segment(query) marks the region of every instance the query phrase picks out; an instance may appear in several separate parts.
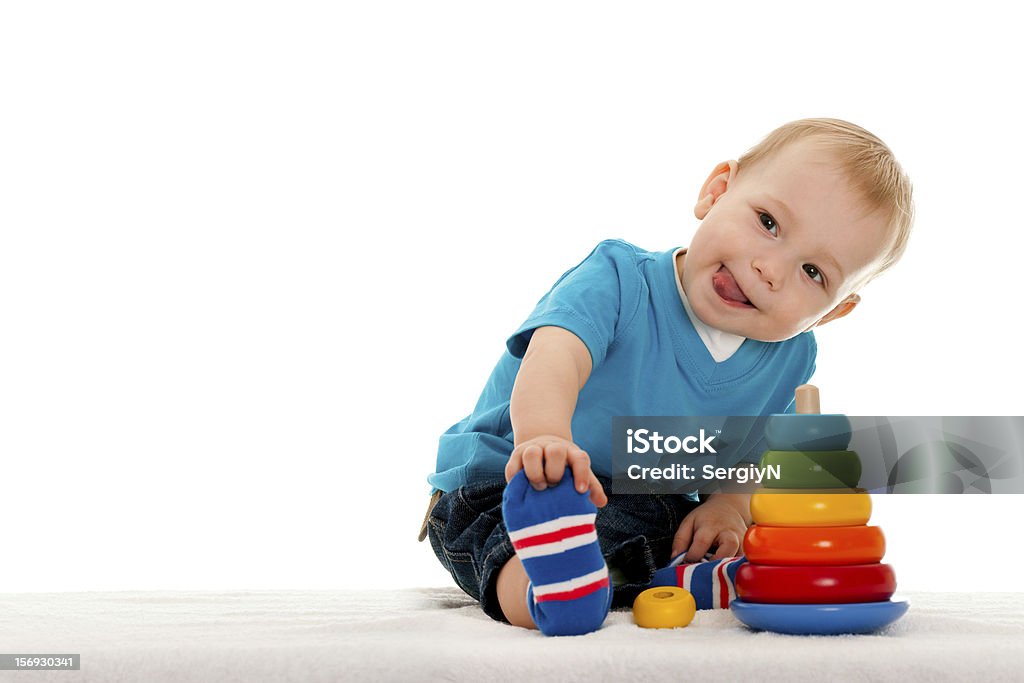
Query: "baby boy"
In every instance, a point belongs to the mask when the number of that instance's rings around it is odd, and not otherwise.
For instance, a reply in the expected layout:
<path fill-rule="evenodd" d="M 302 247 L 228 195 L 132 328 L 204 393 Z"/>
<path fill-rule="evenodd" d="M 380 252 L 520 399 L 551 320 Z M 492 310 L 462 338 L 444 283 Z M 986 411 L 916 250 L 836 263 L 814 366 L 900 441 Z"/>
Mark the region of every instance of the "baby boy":
<path fill-rule="evenodd" d="M 749 494 L 717 493 L 698 501 L 697 495 L 610 495 L 612 417 L 632 415 L 761 415 L 791 411 L 794 389 L 813 375 L 816 349 L 812 329 L 850 314 L 860 301 L 858 291 L 902 256 L 913 220 L 911 183 L 885 144 L 863 128 L 837 119 L 804 119 L 780 127 L 740 158 L 715 165 L 699 193 L 694 215 L 702 221 L 688 247 L 652 253 L 620 240 L 602 241 L 581 263 L 564 273 L 510 338 L 474 409 L 441 437 L 436 470 L 428 479 L 434 490 L 424 529 L 440 562 L 492 618 L 553 635 L 582 634 L 599 628 L 611 606 L 629 605 L 640 591 L 653 585 L 683 585 L 694 593 L 699 607 L 727 606 L 742 538 L 749 523 Z"/>

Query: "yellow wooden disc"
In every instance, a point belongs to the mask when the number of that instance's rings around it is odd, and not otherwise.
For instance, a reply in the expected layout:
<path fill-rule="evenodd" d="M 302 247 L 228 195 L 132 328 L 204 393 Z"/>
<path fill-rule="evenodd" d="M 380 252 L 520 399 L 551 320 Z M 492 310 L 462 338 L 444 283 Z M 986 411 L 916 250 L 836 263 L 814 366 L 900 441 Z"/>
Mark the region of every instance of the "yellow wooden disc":
<path fill-rule="evenodd" d="M 837 488 L 812 490 L 806 489 L 797 490 L 775 489 L 758 491 L 751 496 L 750 509 L 753 521 L 759 525 L 786 527 L 813 526 L 820 527 L 865 525 L 871 516 L 871 497 L 862 489 L 847 489 L 848 493 L 837 493 Z"/>
<path fill-rule="evenodd" d="M 691 622 L 695 615 L 696 609 L 695 601 L 691 593 L 679 587 L 666 586 L 647 589 L 638 595 L 633 604 L 633 614 L 636 625 L 646 628 L 668 628 L 685 627 Z"/>

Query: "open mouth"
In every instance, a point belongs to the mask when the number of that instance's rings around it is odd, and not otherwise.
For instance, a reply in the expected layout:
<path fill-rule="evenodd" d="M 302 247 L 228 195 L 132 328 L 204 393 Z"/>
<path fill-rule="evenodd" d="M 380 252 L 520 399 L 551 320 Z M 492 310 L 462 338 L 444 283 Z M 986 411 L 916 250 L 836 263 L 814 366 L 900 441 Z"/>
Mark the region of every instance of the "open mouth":
<path fill-rule="evenodd" d="M 739 307 L 752 308 L 756 308 L 742 290 L 730 271 L 723 265 L 713 276 L 712 281 L 713 287 L 716 293 L 728 304 Z"/>

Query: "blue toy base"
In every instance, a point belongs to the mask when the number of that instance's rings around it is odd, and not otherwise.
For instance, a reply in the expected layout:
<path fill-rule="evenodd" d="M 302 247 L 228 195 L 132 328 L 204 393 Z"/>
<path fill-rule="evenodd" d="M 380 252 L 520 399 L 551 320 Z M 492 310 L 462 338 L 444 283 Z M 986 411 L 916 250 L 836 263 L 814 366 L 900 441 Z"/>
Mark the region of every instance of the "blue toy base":
<path fill-rule="evenodd" d="M 752 603 L 737 599 L 732 601 L 730 607 L 734 616 L 747 626 L 756 629 L 796 635 L 828 635 L 869 633 L 891 624 L 905 614 L 909 607 L 909 602 L 901 599 L 878 602 L 839 604 L 778 604 Z"/>

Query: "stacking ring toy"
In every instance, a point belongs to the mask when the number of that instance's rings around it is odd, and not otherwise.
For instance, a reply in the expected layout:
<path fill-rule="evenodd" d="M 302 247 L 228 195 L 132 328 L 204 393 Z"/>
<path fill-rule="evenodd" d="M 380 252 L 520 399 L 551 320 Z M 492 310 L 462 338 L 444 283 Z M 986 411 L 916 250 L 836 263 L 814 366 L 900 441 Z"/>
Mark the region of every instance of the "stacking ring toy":
<path fill-rule="evenodd" d="M 836 489 L 761 489 L 751 495 L 750 510 L 753 521 L 759 525 L 787 527 L 812 526 L 855 526 L 868 524 L 871 513 L 871 497 L 861 489 L 849 489 L 841 493 Z"/>
<path fill-rule="evenodd" d="M 828 450 L 844 450 L 848 448 L 852 435 L 850 422 L 847 416 L 839 414 L 773 414 L 766 419 L 765 436 L 769 449 L 790 451 L 809 450 L 823 451 Z"/>
<path fill-rule="evenodd" d="M 747 530 L 743 543 L 743 552 L 749 562 L 770 565 L 843 565 L 870 564 L 880 562 L 885 552 L 885 538 L 880 528 L 876 526 L 809 527 L 777 527 L 754 525 Z"/>
<path fill-rule="evenodd" d="M 764 453 L 760 462 L 760 468 L 778 467 L 779 478 L 765 478 L 764 487 L 775 488 L 853 488 L 857 486 L 861 475 L 861 463 L 857 453 L 848 450 L 830 451 L 792 451 L 770 450 Z"/>
<path fill-rule="evenodd" d="M 869 633 L 889 625 L 905 614 L 909 607 L 909 602 L 901 599 L 879 602 L 844 604 L 825 604 L 803 605 L 750 603 L 740 599 L 731 601 L 730 607 L 735 617 L 750 628 L 797 635 L 828 635 Z"/>
<path fill-rule="evenodd" d="M 791 604 L 876 602 L 888 600 L 896 590 L 895 574 L 889 564 L 869 564 L 838 566 L 786 566 L 755 564 L 747 562 L 741 565 L 737 571 L 735 581 L 737 596 L 748 602 L 757 603 L 787 603 Z"/>
<path fill-rule="evenodd" d="M 695 600 L 691 593 L 679 587 L 666 586 L 647 589 L 638 595 L 633 604 L 633 614 L 635 623 L 640 627 L 649 628 L 667 628 L 686 627 L 694 617 L 696 610 Z"/>

